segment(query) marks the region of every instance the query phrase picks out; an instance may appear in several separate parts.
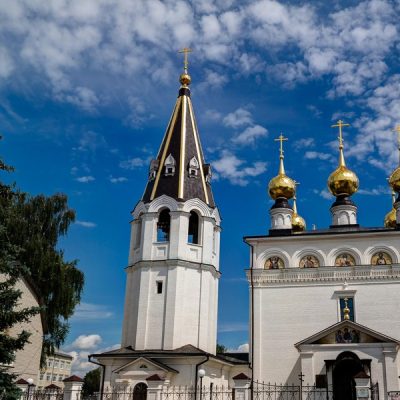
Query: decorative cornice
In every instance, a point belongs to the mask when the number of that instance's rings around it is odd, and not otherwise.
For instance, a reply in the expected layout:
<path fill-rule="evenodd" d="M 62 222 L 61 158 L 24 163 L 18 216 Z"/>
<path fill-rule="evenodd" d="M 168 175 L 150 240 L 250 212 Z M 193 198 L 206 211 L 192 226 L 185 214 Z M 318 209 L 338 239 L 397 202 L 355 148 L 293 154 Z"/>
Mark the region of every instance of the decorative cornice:
<path fill-rule="evenodd" d="M 253 283 L 254 287 L 273 286 L 301 285 L 312 282 L 317 282 L 322 284 L 334 282 L 339 283 L 345 282 L 389 281 L 400 281 L 400 264 L 393 264 L 395 265 L 381 267 L 373 266 L 337 267 L 323 267 L 306 269 L 294 268 L 290 268 L 278 270 L 271 270 L 253 269 Z M 246 271 L 248 281 L 250 284 L 250 270 Z"/>

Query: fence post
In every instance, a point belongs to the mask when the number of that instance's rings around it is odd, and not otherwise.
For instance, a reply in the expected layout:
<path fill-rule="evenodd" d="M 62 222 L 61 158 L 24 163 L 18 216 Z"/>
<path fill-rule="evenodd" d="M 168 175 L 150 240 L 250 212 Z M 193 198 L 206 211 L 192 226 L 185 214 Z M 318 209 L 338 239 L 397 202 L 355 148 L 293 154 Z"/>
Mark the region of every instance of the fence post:
<path fill-rule="evenodd" d="M 73 375 L 63 380 L 64 384 L 63 400 L 80 400 L 81 396 L 81 392 L 84 380 L 79 377 L 75 375 Z"/>
<path fill-rule="evenodd" d="M 356 385 L 356 394 L 357 400 L 366 400 L 370 399 L 370 377 L 363 371 L 360 372 L 354 376 L 354 378 Z"/>
<path fill-rule="evenodd" d="M 148 387 L 147 388 L 147 400 L 161 400 L 161 393 L 164 380 L 156 374 L 151 376 L 146 379 Z"/>
<path fill-rule="evenodd" d="M 232 378 L 234 382 L 234 387 L 235 399 L 233 400 L 249 400 L 250 396 L 249 397 L 250 379 L 247 375 L 243 374 L 245 373 L 241 373 Z"/>

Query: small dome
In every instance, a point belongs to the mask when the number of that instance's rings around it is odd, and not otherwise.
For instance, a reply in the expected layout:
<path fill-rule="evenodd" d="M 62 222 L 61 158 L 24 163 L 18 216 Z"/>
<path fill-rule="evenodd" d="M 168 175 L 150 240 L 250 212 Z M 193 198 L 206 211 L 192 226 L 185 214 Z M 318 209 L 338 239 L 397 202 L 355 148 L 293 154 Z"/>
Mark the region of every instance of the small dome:
<path fill-rule="evenodd" d="M 180 76 L 179 80 L 182 85 L 186 86 L 190 85 L 191 81 L 191 78 L 189 74 L 187 73 L 182 73 Z"/>
<path fill-rule="evenodd" d="M 275 200 L 279 198 L 283 198 L 290 199 L 294 196 L 295 192 L 295 182 L 285 174 L 279 174 L 271 179 L 268 185 L 268 189 L 270 197 Z"/>
<path fill-rule="evenodd" d="M 387 213 L 384 220 L 384 226 L 387 228 L 396 228 L 397 225 L 396 220 L 396 211 L 393 207 L 392 210 Z"/>
<path fill-rule="evenodd" d="M 389 178 L 389 183 L 394 191 L 398 193 L 400 192 L 400 167 L 398 167 L 391 175 Z"/>
<path fill-rule="evenodd" d="M 306 224 L 304 218 L 297 214 L 293 214 L 292 219 L 292 228 L 294 232 L 301 232 L 305 230 L 306 228 Z"/>
<path fill-rule="evenodd" d="M 350 170 L 344 165 L 340 165 L 334 172 L 332 172 L 328 179 L 328 187 L 331 193 L 336 197 L 342 195 L 350 196 L 358 190 L 359 186 L 359 181 L 357 176 L 354 172 Z"/>

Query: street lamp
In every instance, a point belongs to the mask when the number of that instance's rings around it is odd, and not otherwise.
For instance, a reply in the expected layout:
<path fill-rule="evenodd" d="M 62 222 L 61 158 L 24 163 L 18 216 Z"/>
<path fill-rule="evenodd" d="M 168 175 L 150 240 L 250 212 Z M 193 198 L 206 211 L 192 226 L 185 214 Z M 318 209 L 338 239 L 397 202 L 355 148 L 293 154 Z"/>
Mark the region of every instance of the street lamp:
<path fill-rule="evenodd" d="M 34 386 L 33 382 L 34 382 L 32 378 L 28 378 L 27 380 L 28 384 L 27 395 L 27 400 L 29 400 L 31 388 Z"/>
<path fill-rule="evenodd" d="M 203 369 L 199 369 L 198 372 L 198 376 L 200 379 L 200 389 L 199 400 L 202 400 L 202 381 L 205 375 L 205 370 Z"/>

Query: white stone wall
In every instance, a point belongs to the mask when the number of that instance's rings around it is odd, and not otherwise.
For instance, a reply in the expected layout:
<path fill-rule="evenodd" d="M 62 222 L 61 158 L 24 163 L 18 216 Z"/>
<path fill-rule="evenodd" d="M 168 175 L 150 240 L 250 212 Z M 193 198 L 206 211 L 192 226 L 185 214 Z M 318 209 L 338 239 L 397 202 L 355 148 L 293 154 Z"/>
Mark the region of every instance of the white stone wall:
<path fill-rule="evenodd" d="M 122 347 L 131 346 L 137 350 L 154 349 L 175 349 L 189 343 L 211 353 L 215 353 L 216 341 L 218 297 L 220 217 L 217 209 L 212 209 L 198 199 L 189 200 L 182 204 L 166 196 L 161 196 L 149 204 L 139 203 L 133 213 L 132 230 L 125 300 L 124 320 L 122 338 Z M 157 224 L 159 212 L 165 208 L 169 209 L 171 220 L 169 242 L 157 242 Z M 188 243 L 188 230 L 190 211 L 195 211 L 199 216 L 199 244 Z M 157 293 L 157 282 L 162 282 L 162 293 Z"/>
<path fill-rule="evenodd" d="M 158 367 L 153 367 L 145 361 L 136 363 L 132 365 L 117 371 L 119 368 L 129 363 L 131 359 L 125 358 L 103 359 L 99 358 L 100 361 L 106 365 L 105 379 L 105 389 L 112 387 L 121 382 L 125 382 L 130 387 L 134 387 L 137 383 L 142 382 L 147 383 L 145 379 L 154 374 L 158 375 L 164 380 L 164 384 L 168 386 L 185 386 L 189 387 L 194 385 L 195 379 L 196 364 L 200 363 L 203 358 L 206 362 L 198 367 L 205 370 L 206 374 L 202 382 L 204 386 L 209 386 L 211 382 L 216 386 L 233 387 L 234 385 L 233 377 L 242 372 L 250 377 L 250 371 L 247 365 L 232 365 L 213 359 L 206 361 L 206 356 L 196 357 L 188 357 L 163 357 L 158 360 L 177 371 L 178 373 L 166 371 Z M 139 367 L 143 364 L 148 364 L 150 368 L 142 369 Z"/>
<path fill-rule="evenodd" d="M 294 344 L 340 321 L 339 297 L 354 297 L 355 322 L 400 341 L 400 267 L 399 263 L 400 235 L 397 231 L 382 232 L 296 236 L 285 237 L 249 238 L 249 242 L 254 245 L 255 262 L 253 271 L 254 293 L 254 369 L 255 379 L 271 382 L 298 384 L 298 375 L 301 371 L 300 354 Z M 385 365 L 391 365 L 392 376 L 399 375 L 399 357 L 392 353 L 386 356 L 387 360 L 383 363 L 383 353 L 381 348 L 377 354 L 369 354 L 369 358 L 374 356 L 373 367 L 373 381 L 383 379 L 388 390 L 397 390 L 398 381 L 391 377 Z M 371 256 L 378 251 L 384 251 L 392 255 L 393 265 L 371 266 Z M 353 254 L 357 265 L 353 267 L 334 267 L 335 257 L 342 252 Z M 285 264 L 285 269 L 277 270 L 264 270 L 265 261 L 272 256 L 280 256 Z M 319 268 L 299 268 L 300 259 L 310 253 L 319 259 L 321 265 Z M 319 374 L 327 355 L 323 353 L 320 357 L 315 354 L 313 364 L 313 375 Z M 336 346 L 336 352 L 332 350 L 332 359 L 336 359 L 342 350 Z M 249 271 L 247 275 L 250 281 Z"/>
<path fill-rule="evenodd" d="M 11 372 L 16 374 L 18 377 L 26 380 L 32 377 L 34 384 L 37 384 L 39 367 L 40 367 L 40 358 L 42 349 L 43 337 L 43 328 L 40 314 L 38 313 L 30 318 L 28 322 L 16 324 L 10 329 L 9 333 L 11 336 L 15 336 L 24 330 L 30 332 L 29 342 L 25 344 L 23 350 L 17 351 L 15 360 L 10 369 Z M 34 306 L 39 306 L 38 300 L 28 284 L 22 279 L 17 282 L 15 288 L 22 292 L 18 309 L 21 309 Z M 0 281 L 4 281 L 4 276 L 0 276 Z"/>

